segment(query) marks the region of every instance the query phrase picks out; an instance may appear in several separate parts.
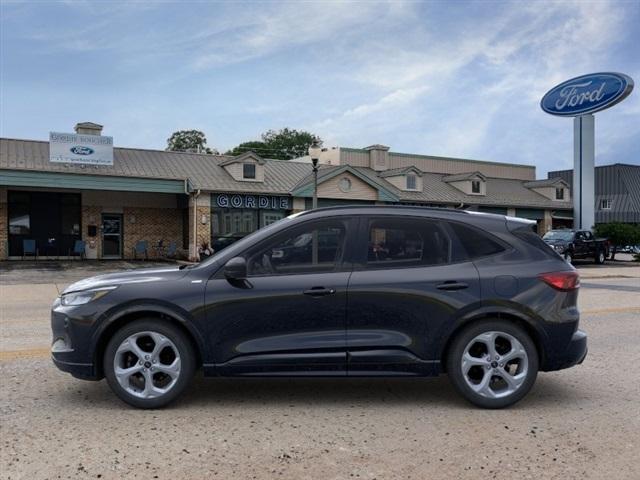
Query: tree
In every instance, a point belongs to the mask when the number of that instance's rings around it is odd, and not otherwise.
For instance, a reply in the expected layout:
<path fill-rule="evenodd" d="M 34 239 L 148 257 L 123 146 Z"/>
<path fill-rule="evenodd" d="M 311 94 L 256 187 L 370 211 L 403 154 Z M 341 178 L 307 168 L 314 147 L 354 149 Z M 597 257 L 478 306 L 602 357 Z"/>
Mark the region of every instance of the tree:
<path fill-rule="evenodd" d="M 167 139 L 167 151 L 191 152 L 198 153 L 205 153 L 210 154 L 217 153 L 217 151 L 213 150 L 206 145 L 207 141 L 204 132 L 197 130 L 181 130 L 173 133 L 169 139 Z"/>
<path fill-rule="evenodd" d="M 237 155 L 253 149 L 259 156 L 276 159 L 287 160 L 307 155 L 308 149 L 314 141 L 322 142 L 319 137 L 311 133 L 304 131 L 298 131 L 294 129 L 285 128 L 278 131 L 269 130 L 261 135 L 262 141 L 255 141 L 245 142 L 232 149 L 227 152 L 228 155 Z"/>
<path fill-rule="evenodd" d="M 599 224 L 595 225 L 595 232 L 597 236 L 608 238 L 612 245 L 611 259 L 613 260 L 617 251 L 617 247 L 629 245 L 635 245 L 640 243 L 640 225 L 627 224 L 618 222 L 611 222 L 613 223 Z"/>
<path fill-rule="evenodd" d="M 230 150 L 225 153 L 225 155 L 229 155 L 236 156 L 244 153 L 248 151 L 253 151 L 257 154 L 264 157 L 270 157 L 267 153 L 267 148 L 264 142 L 260 141 L 250 141 L 242 143 Z"/>

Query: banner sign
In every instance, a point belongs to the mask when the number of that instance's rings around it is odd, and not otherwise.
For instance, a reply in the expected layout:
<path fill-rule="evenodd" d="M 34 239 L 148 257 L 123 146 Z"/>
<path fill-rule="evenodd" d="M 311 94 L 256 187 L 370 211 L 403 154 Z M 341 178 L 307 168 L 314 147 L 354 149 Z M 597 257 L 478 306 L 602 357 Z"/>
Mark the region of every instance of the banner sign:
<path fill-rule="evenodd" d="M 49 149 L 49 156 L 50 162 L 57 163 L 104 165 L 113 166 L 113 137 L 93 135 L 86 135 L 50 132 Z"/>
<path fill-rule="evenodd" d="M 630 94 L 634 86 L 634 81 L 628 76 L 620 73 L 604 72 L 585 75 L 568 80 L 558 85 L 545 94 L 540 103 L 542 109 L 547 113 L 559 116 L 578 116 L 593 113 L 610 107 L 620 102 Z"/>
<path fill-rule="evenodd" d="M 290 210 L 290 198 L 286 196 L 271 196 L 242 194 L 217 194 L 214 201 L 215 206 L 222 208 L 242 208 L 265 209 L 271 209 Z"/>

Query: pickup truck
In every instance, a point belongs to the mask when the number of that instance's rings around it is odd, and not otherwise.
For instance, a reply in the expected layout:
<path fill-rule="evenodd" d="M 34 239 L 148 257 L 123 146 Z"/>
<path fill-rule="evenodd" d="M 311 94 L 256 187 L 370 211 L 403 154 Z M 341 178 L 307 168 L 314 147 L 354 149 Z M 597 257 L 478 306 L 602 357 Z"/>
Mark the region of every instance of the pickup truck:
<path fill-rule="evenodd" d="M 609 253 L 609 243 L 607 239 L 596 239 L 590 230 L 552 230 L 543 235 L 543 240 L 570 264 L 575 259 L 582 259 L 593 258 L 596 264 L 603 264 Z"/>

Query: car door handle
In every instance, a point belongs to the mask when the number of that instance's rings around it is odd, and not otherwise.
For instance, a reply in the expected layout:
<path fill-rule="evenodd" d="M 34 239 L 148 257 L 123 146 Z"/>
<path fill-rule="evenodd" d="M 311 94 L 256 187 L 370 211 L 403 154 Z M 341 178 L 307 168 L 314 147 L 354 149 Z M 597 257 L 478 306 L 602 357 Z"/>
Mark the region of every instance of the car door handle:
<path fill-rule="evenodd" d="M 435 288 L 442 290 L 452 291 L 464 289 L 468 288 L 470 286 L 466 283 L 453 281 L 447 281 L 445 282 L 440 284 Z"/>
<path fill-rule="evenodd" d="M 306 290 L 303 292 L 305 295 L 309 295 L 314 297 L 318 297 L 323 296 L 334 294 L 336 293 L 336 290 L 331 288 L 319 287 L 313 287 L 313 288 Z"/>

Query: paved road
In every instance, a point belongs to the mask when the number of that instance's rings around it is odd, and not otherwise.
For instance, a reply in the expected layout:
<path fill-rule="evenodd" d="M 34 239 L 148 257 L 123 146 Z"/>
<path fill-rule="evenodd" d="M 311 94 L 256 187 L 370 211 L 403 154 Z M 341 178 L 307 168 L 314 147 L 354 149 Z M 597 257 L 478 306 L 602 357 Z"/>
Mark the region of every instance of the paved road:
<path fill-rule="evenodd" d="M 57 371 L 48 360 L 48 308 L 57 291 L 55 284 L 0 285 L 0 478 L 40 480 L 45 478 L 164 479 L 201 478 L 372 479 L 402 478 L 635 479 L 640 478 L 640 368 L 640 276 L 635 269 L 589 270 L 579 295 L 584 327 L 590 335 L 590 353 L 582 366 L 562 372 L 541 374 L 531 394 L 514 408 L 500 411 L 479 411 L 460 400 L 445 378 L 425 379 L 290 380 L 286 379 L 197 379 L 182 400 L 166 410 L 141 411 L 128 408 L 112 395 L 104 382 L 82 382 Z"/>

